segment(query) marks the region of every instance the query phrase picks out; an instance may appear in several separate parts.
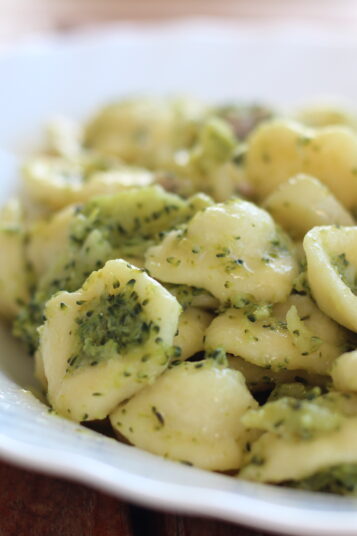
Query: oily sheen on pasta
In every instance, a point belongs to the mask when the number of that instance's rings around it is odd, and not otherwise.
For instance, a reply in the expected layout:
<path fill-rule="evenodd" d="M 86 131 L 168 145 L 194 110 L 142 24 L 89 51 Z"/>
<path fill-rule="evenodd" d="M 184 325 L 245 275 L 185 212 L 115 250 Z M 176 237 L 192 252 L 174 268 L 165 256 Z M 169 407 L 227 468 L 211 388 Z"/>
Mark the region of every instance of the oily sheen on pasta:
<path fill-rule="evenodd" d="M 109 430 L 113 438 L 176 462 L 249 480 L 313 491 L 357 496 L 357 160 L 357 116 L 346 108 L 321 103 L 288 113 L 259 104 L 203 102 L 187 98 L 143 97 L 112 101 L 82 123 L 58 116 L 47 125 L 43 150 L 24 157 L 19 194 L 0 210 L 0 316 L 33 357 L 35 374 L 52 413 L 99 430 Z"/>

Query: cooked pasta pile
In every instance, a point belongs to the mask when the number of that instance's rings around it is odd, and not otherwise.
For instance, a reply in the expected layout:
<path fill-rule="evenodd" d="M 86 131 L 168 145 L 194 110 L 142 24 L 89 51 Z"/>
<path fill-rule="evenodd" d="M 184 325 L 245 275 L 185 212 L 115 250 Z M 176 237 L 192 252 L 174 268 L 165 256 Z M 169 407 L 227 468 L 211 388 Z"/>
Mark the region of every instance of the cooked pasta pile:
<path fill-rule="evenodd" d="M 79 423 L 109 419 L 118 438 L 155 454 L 212 471 L 229 472 L 245 479 L 344 494 L 357 494 L 357 228 L 353 215 L 357 207 L 357 124 L 353 116 L 335 108 L 313 107 L 287 117 L 262 106 L 211 106 L 188 99 L 135 98 L 108 105 L 83 126 L 62 118 L 49 124 L 44 150 L 23 164 L 23 187 L 18 198 L 10 200 L 0 213 L 0 314 L 12 323 L 14 334 L 22 340 L 34 358 L 36 375 L 54 412 Z"/>

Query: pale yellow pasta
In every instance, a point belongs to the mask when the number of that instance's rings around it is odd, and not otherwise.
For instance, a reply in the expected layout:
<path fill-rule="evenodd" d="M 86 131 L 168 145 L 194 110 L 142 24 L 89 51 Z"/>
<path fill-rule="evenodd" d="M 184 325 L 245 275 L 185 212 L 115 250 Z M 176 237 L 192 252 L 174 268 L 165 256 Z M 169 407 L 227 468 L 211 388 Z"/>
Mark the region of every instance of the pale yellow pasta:
<path fill-rule="evenodd" d="M 301 239 L 312 228 L 316 226 L 331 224 L 350 226 L 354 225 L 354 221 L 351 215 L 331 193 L 326 186 L 316 179 L 307 175 L 299 174 L 278 186 L 265 200 L 263 205 L 265 209 L 269 211 L 276 222 L 280 224 L 294 239 Z"/>
<path fill-rule="evenodd" d="M 297 115 L 297 119 L 308 126 L 315 127 L 325 127 L 335 125 L 344 125 L 356 129 L 357 127 L 357 119 L 354 113 L 342 104 L 330 102 L 323 103 L 315 104 L 307 106 L 298 111 Z"/>
<path fill-rule="evenodd" d="M 75 422 L 105 421 L 118 439 L 156 455 L 207 470 L 236 473 L 243 479 L 357 496 L 357 335 L 357 259 L 357 119 L 338 107 L 314 106 L 294 115 L 295 119 L 280 118 L 261 106 L 234 105 L 209 106 L 194 100 L 141 97 L 115 102 L 102 109 L 84 125 L 60 117 L 48 124 L 44 149 L 24 163 L 22 203 L 14 199 L 0 211 L 0 316 L 12 322 L 12 332 L 23 342 L 34 359 L 34 374 L 54 412 Z"/>
<path fill-rule="evenodd" d="M 27 269 L 25 255 L 25 234 L 23 226 L 21 205 L 17 199 L 13 199 L 7 203 L 0 213 L 0 249 L 1 253 L 0 274 L 0 316 L 11 319 L 16 316 L 20 308 L 28 299 L 28 282 Z"/>
<path fill-rule="evenodd" d="M 191 145 L 195 138 L 197 127 L 197 122 L 201 120 L 207 111 L 206 107 L 197 101 L 184 99 L 173 101 L 151 98 L 132 98 L 110 105 L 101 110 L 87 126 L 86 131 L 86 144 L 90 147 L 105 154 L 114 155 L 129 163 L 151 168 L 155 167 L 159 168 L 171 164 L 175 150 Z"/>
<path fill-rule="evenodd" d="M 35 200 L 44 204 L 52 209 L 59 209 L 74 203 L 85 202 L 95 195 L 108 194 L 114 194 L 122 190 L 129 188 L 148 186 L 154 182 L 153 174 L 147 170 L 133 167 L 112 164 L 114 169 L 106 171 L 92 171 L 88 177 L 84 177 L 83 163 L 80 158 L 71 160 L 53 156 L 42 156 L 30 160 L 23 169 L 24 182 L 28 195 Z"/>
<path fill-rule="evenodd" d="M 257 403 L 246 388 L 244 378 L 239 372 L 219 367 L 210 359 L 196 363 L 184 362 L 168 370 L 151 386 L 145 388 L 124 405 L 120 406 L 110 417 L 113 428 L 133 444 L 156 454 L 212 470 L 227 470 L 239 468 L 241 464 L 244 444 L 249 436 L 240 422 L 240 418 L 248 409 L 257 407 Z"/>
<path fill-rule="evenodd" d="M 332 363 L 344 350 L 346 342 L 346 336 L 345 331 L 319 310 L 308 296 L 291 295 L 286 303 L 277 305 L 273 308 L 272 315 L 261 319 L 255 317 L 254 313 L 250 314 L 243 310 L 231 309 L 216 317 L 207 329 L 205 343 L 207 349 L 222 348 L 227 352 L 240 357 L 252 364 L 270 369 L 274 371 L 289 370 L 304 370 L 314 374 L 324 375 L 328 374 Z M 289 318 L 295 309 L 298 313 L 300 323 L 296 325 L 289 326 Z"/>
<path fill-rule="evenodd" d="M 243 167 L 235 162 L 233 158 L 240 149 L 237 146 L 237 140 L 231 127 L 224 121 L 216 117 L 211 117 L 204 122 L 199 130 L 197 141 L 192 148 L 176 152 L 171 166 L 175 176 L 179 177 L 181 181 L 189 180 L 192 191 L 198 191 L 207 192 L 216 202 L 225 201 L 246 187 L 247 183 Z"/>
<path fill-rule="evenodd" d="M 283 438 L 271 432 L 266 433 L 253 444 L 251 452 L 247 457 L 246 464 L 239 476 L 245 479 L 263 482 L 277 483 L 286 481 L 303 479 L 329 467 L 345 464 L 357 464 L 357 417 L 351 417 L 344 420 L 340 427 L 328 434 L 319 436 L 308 441 L 291 438 Z"/>
<path fill-rule="evenodd" d="M 268 213 L 252 204 L 242 200 L 235 199 L 222 204 L 218 204 L 196 214 L 186 226 L 167 234 L 161 244 L 148 250 L 146 256 L 146 266 L 151 274 L 161 281 L 204 288 L 222 302 L 234 302 L 242 297 L 250 296 L 259 301 L 277 302 L 285 300 L 292 288 L 292 282 L 297 273 L 297 264 L 289 238 L 279 231 Z"/>
<path fill-rule="evenodd" d="M 351 227 L 344 227 L 326 226 L 312 229 L 304 238 L 304 247 L 307 259 L 307 271 L 309 283 L 315 300 L 322 311 L 342 325 L 353 331 L 357 331 L 357 307 L 356 286 L 357 252 L 357 226 Z"/>
<path fill-rule="evenodd" d="M 168 366 L 173 339 L 177 330 L 180 308 L 175 298 L 144 272 L 129 265 L 123 260 L 107 261 L 103 269 L 92 273 L 81 289 L 75 293 L 61 292 L 53 296 L 46 306 L 46 322 L 40 330 L 40 350 L 48 383 L 48 399 L 57 412 L 75 421 L 103 419 L 120 403 L 153 381 Z M 125 346 L 118 347 L 120 340 L 126 340 Z M 97 328 L 90 328 L 94 318 Z M 129 316 L 133 319 L 127 324 Z"/>
<path fill-rule="evenodd" d="M 305 127 L 298 123 L 288 120 L 276 120 L 263 124 L 254 131 L 249 140 L 246 161 L 247 177 L 252 183 L 259 198 L 264 199 L 278 186 L 298 173 L 306 173 L 315 177 L 327 186 L 340 202 L 347 208 L 352 208 L 357 205 L 357 134 L 348 128 L 339 126 L 316 129 Z"/>
<path fill-rule="evenodd" d="M 213 315 L 201 309 L 194 307 L 190 307 L 182 312 L 179 321 L 178 332 L 174 339 L 174 345 L 181 349 L 179 359 L 184 360 L 199 352 L 204 350 L 204 338 L 206 330 L 213 318 Z"/>
<path fill-rule="evenodd" d="M 343 353 L 334 363 L 331 372 L 333 383 L 334 388 L 340 391 L 354 392 L 357 391 L 357 351 Z"/>
<path fill-rule="evenodd" d="M 28 238 L 26 246 L 26 255 L 29 262 L 37 277 L 41 277 L 50 267 L 67 246 L 70 226 L 73 221 L 76 211 L 76 207 L 70 206 L 56 213 L 52 216 L 46 219 L 40 220 L 31 225 L 28 231 Z"/>

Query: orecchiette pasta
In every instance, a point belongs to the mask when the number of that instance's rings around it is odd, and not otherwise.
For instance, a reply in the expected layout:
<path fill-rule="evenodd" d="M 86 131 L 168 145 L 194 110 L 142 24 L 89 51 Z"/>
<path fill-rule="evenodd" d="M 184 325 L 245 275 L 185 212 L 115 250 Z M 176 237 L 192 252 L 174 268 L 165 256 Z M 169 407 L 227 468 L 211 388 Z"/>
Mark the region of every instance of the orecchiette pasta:
<path fill-rule="evenodd" d="M 129 265 L 122 259 L 107 262 L 104 268 L 92 274 L 81 289 L 75 293 L 59 292 L 48 302 L 45 310 L 46 321 L 41 329 L 40 340 L 40 351 L 48 384 L 48 398 L 54 409 L 59 413 L 77 421 L 103 419 L 121 402 L 140 390 L 145 384 L 150 383 L 167 367 L 171 356 L 174 335 L 177 329 L 180 307 L 175 299 L 169 293 L 142 271 Z"/>
<path fill-rule="evenodd" d="M 234 200 L 210 207 L 196 214 L 186 227 L 170 233 L 165 237 L 161 244 L 148 250 L 146 257 L 146 266 L 153 276 L 165 282 L 203 287 L 222 302 L 233 302 L 250 297 L 258 301 L 277 302 L 285 300 L 292 288 L 292 282 L 297 273 L 297 265 L 289 239 L 275 225 L 269 214 L 250 203 L 240 200 Z"/>
<path fill-rule="evenodd" d="M 88 146 L 105 154 L 118 156 L 128 163 L 159 168 L 170 162 L 174 151 L 182 147 L 190 146 L 195 139 L 197 128 L 197 124 L 207 113 L 206 107 L 200 103 L 190 100 L 165 101 L 157 99 L 141 98 L 143 99 L 130 99 L 107 106 L 86 126 L 85 141 Z"/>
<path fill-rule="evenodd" d="M 335 125 L 341 125 L 348 126 L 355 129 L 357 128 L 357 118 L 353 111 L 338 103 L 333 103 L 317 103 L 313 105 L 310 105 L 298 111 L 297 115 L 297 119 L 308 126 L 315 127 L 325 127 Z"/>
<path fill-rule="evenodd" d="M 20 204 L 18 200 L 14 199 L 5 206 L 0 214 L 0 249 L 1 253 L 0 274 L 0 315 L 9 318 L 15 317 L 21 306 L 27 302 L 28 298 L 28 278 L 25 254 L 25 236 L 22 219 L 22 213 Z"/>
<path fill-rule="evenodd" d="M 24 182 L 28 195 L 34 199 L 54 209 L 59 209 L 73 203 L 85 202 L 95 195 L 108 194 L 114 194 L 124 189 L 148 186 L 154 182 L 153 174 L 147 170 L 133 167 L 124 166 L 117 163 L 93 158 L 79 157 L 77 159 L 65 161 L 57 156 L 47 156 L 31 159 L 23 169 Z M 106 171 L 101 171 L 101 168 L 113 167 Z"/>
<path fill-rule="evenodd" d="M 341 391 L 345 391 L 350 392 L 350 391 L 357 392 L 357 351 L 343 353 L 334 363 L 331 372 L 333 383 L 334 388 Z"/>
<path fill-rule="evenodd" d="M 154 454 L 213 471 L 238 471 L 242 478 L 312 490 L 357 495 L 357 224 L 357 128 L 354 116 L 316 107 L 301 113 L 299 121 L 280 118 L 264 106 L 234 104 L 211 106 L 187 99 L 134 98 L 108 105 L 84 125 L 60 118 L 48 126 L 44 151 L 29 158 L 23 169 L 21 201 L 11 201 L 0 211 L 0 315 L 12 322 L 12 334 L 21 339 L 34 359 L 34 372 L 53 411 L 76 422 L 92 421 L 91 427 L 102 431 L 110 425 L 117 438 Z"/>
<path fill-rule="evenodd" d="M 248 408 L 256 408 L 257 404 L 246 387 L 244 378 L 239 372 L 219 367 L 209 360 L 194 363 L 186 362 L 168 370 L 151 386 L 144 389 L 117 409 L 111 416 L 112 425 L 119 433 L 135 445 L 160 455 L 211 470 L 226 470 L 239 468 L 241 464 L 244 444 L 249 436 L 240 423 L 240 418 Z"/>
<path fill-rule="evenodd" d="M 273 308 L 271 315 L 267 314 L 261 319 L 253 312 L 235 309 L 230 309 L 215 318 L 207 329 L 205 343 L 207 349 L 221 347 L 227 352 L 240 357 L 252 364 L 276 371 L 302 369 L 314 374 L 328 375 L 332 362 L 345 350 L 346 336 L 344 330 L 319 311 L 311 299 L 305 296 L 291 295 L 285 304 L 277 305 Z"/>
<path fill-rule="evenodd" d="M 315 438 L 308 441 L 304 440 L 299 440 L 293 437 L 284 438 L 271 432 L 266 433 L 256 441 L 240 475 L 243 479 L 275 483 L 300 480 L 311 476 L 323 470 L 345 464 L 357 464 L 356 446 L 357 442 L 357 417 L 345 419 L 335 430 L 323 435 L 319 435 Z"/>
<path fill-rule="evenodd" d="M 181 349 L 179 359 L 185 360 L 195 354 L 204 350 L 204 339 L 206 330 L 213 318 L 213 315 L 201 309 L 195 307 L 191 307 L 182 312 L 179 320 L 178 331 L 174 339 L 174 345 Z"/>
<path fill-rule="evenodd" d="M 304 238 L 304 247 L 307 259 L 307 271 L 309 283 L 314 297 L 318 305 L 324 313 L 352 331 L 357 331 L 357 309 L 356 284 L 357 254 L 357 227 L 344 227 L 326 226 L 312 229 Z"/>
<path fill-rule="evenodd" d="M 264 199 L 278 186 L 298 173 L 306 173 L 315 177 L 325 184 L 342 204 L 349 209 L 357 205 L 357 134 L 346 127 L 335 126 L 318 129 L 307 128 L 296 122 L 285 120 L 274 120 L 259 127 L 254 131 L 249 140 L 246 163 L 246 167 L 248 179 L 252 182 L 260 199 Z"/>
<path fill-rule="evenodd" d="M 53 264 L 58 255 L 58 251 L 63 252 L 66 248 L 68 244 L 68 239 L 70 232 L 70 226 L 74 219 L 76 212 L 76 208 L 72 206 L 55 213 L 52 217 L 42 220 L 36 221 L 30 228 L 28 232 L 28 238 L 26 246 L 26 256 L 38 279 L 45 274 Z"/>
<path fill-rule="evenodd" d="M 295 239 L 300 239 L 313 227 L 322 225 L 333 224 L 350 226 L 354 225 L 354 221 L 351 215 L 347 211 L 336 199 L 331 193 L 326 186 L 316 179 L 307 175 L 300 174 L 283 183 L 265 199 L 264 204 L 265 209 L 269 211 L 277 222 Z"/>

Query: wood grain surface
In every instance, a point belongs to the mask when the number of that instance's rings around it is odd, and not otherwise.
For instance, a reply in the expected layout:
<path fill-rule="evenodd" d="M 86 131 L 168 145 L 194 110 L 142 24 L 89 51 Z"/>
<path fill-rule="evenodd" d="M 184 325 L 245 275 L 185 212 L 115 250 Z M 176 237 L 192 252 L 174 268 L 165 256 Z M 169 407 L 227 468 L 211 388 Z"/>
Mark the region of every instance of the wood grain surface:
<path fill-rule="evenodd" d="M 0 536 L 263 536 L 263 533 L 216 521 L 155 512 L 125 503 L 81 485 L 19 469 L 0 461 Z"/>

